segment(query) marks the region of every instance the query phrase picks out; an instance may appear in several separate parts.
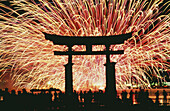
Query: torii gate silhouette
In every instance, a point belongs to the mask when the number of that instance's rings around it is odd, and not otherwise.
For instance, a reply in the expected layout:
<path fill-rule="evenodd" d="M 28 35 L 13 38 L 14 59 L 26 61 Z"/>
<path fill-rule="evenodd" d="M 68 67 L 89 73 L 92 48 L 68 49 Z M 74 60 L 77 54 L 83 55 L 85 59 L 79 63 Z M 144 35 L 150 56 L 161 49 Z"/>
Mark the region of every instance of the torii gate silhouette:
<path fill-rule="evenodd" d="M 119 44 L 123 44 L 125 40 L 126 40 L 132 37 L 132 33 L 124 34 L 120 35 L 106 36 L 93 36 L 77 37 L 79 36 L 74 37 L 66 36 L 52 35 L 44 33 L 45 35 L 46 40 L 54 41 L 53 42 L 53 44 L 56 45 L 67 45 L 68 49 L 68 51 L 54 51 L 54 54 L 57 55 L 68 55 L 68 62 L 65 66 L 65 94 L 68 95 L 72 96 L 73 92 L 72 67 L 73 63 L 72 62 L 72 55 L 106 55 L 106 64 L 104 64 L 106 67 L 106 87 L 105 92 L 107 96 L 110 100 L 110 102 L 113 102 L 115 99 L 117 95 L 116 90 L 115 68 L 115 62 L 110 62 L 110 54 L 123 54 L 124 52 L 124 50 L 120 50 L 116 51 L 109 50 L 111 44 L 112 45 Z M 86 51 L 72 51 L 72 46 L 74 46 L 75 45 L 86 45 Z M 106 49 L 107 50 L 101 51 L 92 51 L 92 45 L 105 45 Z"/>

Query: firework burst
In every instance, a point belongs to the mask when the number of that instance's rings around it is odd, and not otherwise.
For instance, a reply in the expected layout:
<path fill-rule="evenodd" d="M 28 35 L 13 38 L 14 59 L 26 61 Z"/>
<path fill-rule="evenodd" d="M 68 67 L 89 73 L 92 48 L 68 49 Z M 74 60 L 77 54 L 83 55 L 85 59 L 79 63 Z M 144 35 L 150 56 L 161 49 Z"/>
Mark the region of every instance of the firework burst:
<path fill-rule="evenodd" d="M 150 83 L 147 77 L 152 78 L 154 76 L 164 81 L 160 73 L 160 69 L 163 71 L 170 71 L 169 66 L 170 50 L 169 25 L 170 21 L 167 9 L 168 9 L 168 2 L 162 6 L 163 0 L 148 1 L 146 0 L 116 0 L 112 1 L 100 0 L 51 0 L 51 2 L 44 0 L 31 1 L 21 0 L 15 0 L 10 3 L 13 4 L 13 9 L 1 4 L 0 3 L 1 8 L 0 35 L 0 73 L 1 71 L 0 79 L 3 80 L 7 78 L 10 78 L 12 86 L 18 88 L 25 88 L 29 89 L 34 88 L 47 88 L 52 87 L 64 90 L 65 82 L 64 71 L 64 67 L 63 65 L 67 63 L 67 56 L 54 56 L 53 51 L 58 50 L 62 51 L 67 50 L 67 46 L 55 46 L 49 41 L 45 40 L 43 32 L 50 34 L 73 36 L 104 36 L 124 34 L 132 32 L 132 37 L 123 45 L 112 45 L 111 50 L 125 50 L 124 55 L 111 55 L 111 61 L 116 61 L 116 76 L 117 88 L 127 88 L 129 84 L 133 83 L 136 84 L 142 84 L 142 88 L 148 88 Z M 105 69 L 103 64 L 106 62 L 105 57 L 101 55 L 92 56 L 73 56 L 73 81 L 73 86 L 75 90 L 83 90 L 99 88 L 104 89 L 105 87 Z M 85 50 L 85 46 L 74 46 L 73 50 Z M 93 46 L 93 50 L 103 50 L 105 46 Z"/>

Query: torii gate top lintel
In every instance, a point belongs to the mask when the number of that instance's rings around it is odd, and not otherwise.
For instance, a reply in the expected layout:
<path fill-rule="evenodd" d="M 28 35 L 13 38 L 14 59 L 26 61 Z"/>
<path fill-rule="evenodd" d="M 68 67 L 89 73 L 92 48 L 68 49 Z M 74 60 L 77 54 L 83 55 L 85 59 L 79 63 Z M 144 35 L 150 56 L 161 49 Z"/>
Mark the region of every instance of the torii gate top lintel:
<path fill-rule="evenodd" d="M 53 35 L 44 33 L 45 35 L 46 40 L 48 40 L 53 41 L 54 45 L 65 45 L 69 46 L 78 45 L 87 45 L 85 46 L 94 45 L 110 45 L 119 44 L 123 44 L 125 40 L 130 39 L 128 38 L 132 37 L 132 33 L 129 33 L 120 35 L 104 36 L 82 36 L 84 37 L 80 36 L 72 36 L 74 37 L 67 36 Z"/>

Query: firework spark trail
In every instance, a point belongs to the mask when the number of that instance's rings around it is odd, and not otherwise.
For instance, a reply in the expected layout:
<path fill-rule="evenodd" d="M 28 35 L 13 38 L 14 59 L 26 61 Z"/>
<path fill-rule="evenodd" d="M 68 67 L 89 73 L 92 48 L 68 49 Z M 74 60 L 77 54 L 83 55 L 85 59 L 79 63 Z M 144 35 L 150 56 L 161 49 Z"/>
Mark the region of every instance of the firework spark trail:
<path fill-rule="evenodd" d="M 169 71 L 169 65 L 168 61 L 170 57 L 170 53 L 169 23 L 169 14 L 161 15 L 159 4 L 164 1 L 160 0 L 150 2 L 139 0 L 132 0 L 128 1 L 117 0 L 106 3 L 105 0 L 86 0 L 83 1 L 79 0 L 52 0 L 52 2 L 47 2 L 47 0 L 39 0 L 39 3 L 32 2 L 28 2 L 24 0 L 15 0 L 13 3 L 19 7 L 13 10 L 1 4 L 0 6 L 3 7 L 11 11 L 1 13 L 0 16 L 4 21 L 0 21 L 0 49 L 1 53 L 0 57 L 0 61 L 1 72 L 3 72 L 0 77 L 1 80 L 10 74 L 11 79 L 14 87 L 31 89 L 32 88 L 44 88 L 55 87 L 64 90 L 64 68 L 63 64 L 67 63 L 67 56 L 53 56 L 53 50 L 67 50 L 66 46 L 53 46 L 52 42 L 46 41 L 43 32 L 51 34 L 75 36 L 103 36 L 123 34 L 133 32 L 132 38 L 126 41 L 125 45 L 112 45 L 110 49 L 115 50 L 125 49 L 125 55 L 111 56 L 111 61 L 117 61 L 116 68 L 116 72 L 117 88 L 127 88 L 127 84 L 132 82 L 131 78 L 135 78 L 138 84 L 143 84 L 143 88 L 147 88 L 149 83 L 146 75 L 152 76 L 153 75 L 160 79 L 159 69 Z M 73 79 L 74 89 L 79 90 L 84 89 L 86 90 L 90 88 L 105 88 L 105 69 L 103 64 L 105 63 L 105 56 L 99 55 L 94 56 L 73 56 L 73 75 Z M 85 46 L 74 46 L 74 50 L 84 50 Z M 93 49 L 98 50 L 103 50 L 104 46 L 94 46 Z M 24 11 L 23 15 L 18 13 L 19 10 Z M 17 17 L 13 16 L 13 13 L 17 14 Z"/>

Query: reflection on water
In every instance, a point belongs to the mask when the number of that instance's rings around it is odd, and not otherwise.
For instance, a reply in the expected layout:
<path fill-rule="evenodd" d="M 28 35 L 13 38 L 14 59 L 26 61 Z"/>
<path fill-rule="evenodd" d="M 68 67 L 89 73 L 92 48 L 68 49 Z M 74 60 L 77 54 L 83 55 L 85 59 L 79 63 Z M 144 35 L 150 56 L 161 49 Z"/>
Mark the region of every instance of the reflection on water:
<path fill-rule="evenodd" d="M 167 102 L 166 102 L 168 107 L 169 105 L 170 107 L 170 89 L 166 88 L 165 89 L 147 89 L 144 91 L 148 90 L 149 94 L 149 98 L 151 98 L 155 104 L 156 100 L 156 92 L 159 91 L 159 101 L 160 105 L 163 105 L 164 101 L 163 98 L 164 98 L 163 94 L 163 90 L 165 90 L 167 93 Z M 120 99 L 122 98 L 121 95 L 122 91 L 125 91 L 123 90 L 119 89 L 121 90 L 117 90 L 117 93 Z M 129 92 L 130 94 L 131 89 L 126 89 L 128 90 L 124 90 L 128 93 L 127 96 L 128 99 L 130 96 Z M 134 96 L 133 101 L 133 104 L 138 104 Z M 141 90 L 139 89 L 132 89 L 132 91 L 135 92 L 135 91 L 139 92 Z M 137 95 L 134 94 L 135 97 Z"/>

